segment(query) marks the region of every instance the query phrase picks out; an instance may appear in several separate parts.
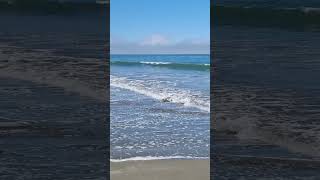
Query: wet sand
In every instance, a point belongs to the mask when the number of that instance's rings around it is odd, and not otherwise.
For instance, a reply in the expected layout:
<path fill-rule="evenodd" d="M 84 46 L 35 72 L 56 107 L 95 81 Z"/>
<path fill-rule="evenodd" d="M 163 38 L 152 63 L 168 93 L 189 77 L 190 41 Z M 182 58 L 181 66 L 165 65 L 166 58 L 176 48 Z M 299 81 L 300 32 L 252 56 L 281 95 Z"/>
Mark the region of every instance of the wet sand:
<path fill-rule="evenodd" d="M 133 180 L 192 180 L 198 179 L 197 180 L 210 180 L 210 160 L 151 160 L 149 161 L 137 161 L 115 162 L 111 162 L 111 180 L 126 180 L 128 179 Z"/>

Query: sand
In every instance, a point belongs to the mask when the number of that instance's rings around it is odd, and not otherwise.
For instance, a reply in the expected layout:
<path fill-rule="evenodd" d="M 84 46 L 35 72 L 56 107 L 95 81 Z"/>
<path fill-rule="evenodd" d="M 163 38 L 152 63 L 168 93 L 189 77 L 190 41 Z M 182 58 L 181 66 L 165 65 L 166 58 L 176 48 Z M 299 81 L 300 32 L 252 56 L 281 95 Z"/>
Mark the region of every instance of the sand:
<path fill-rule="evenodd" d="M 151 160 L 149 161 L 137 161 L 115 162 L 111 162 L 111 170 L 110 172 L 111 180 L 172 180 L 210 180 L 210 160 Z"/>

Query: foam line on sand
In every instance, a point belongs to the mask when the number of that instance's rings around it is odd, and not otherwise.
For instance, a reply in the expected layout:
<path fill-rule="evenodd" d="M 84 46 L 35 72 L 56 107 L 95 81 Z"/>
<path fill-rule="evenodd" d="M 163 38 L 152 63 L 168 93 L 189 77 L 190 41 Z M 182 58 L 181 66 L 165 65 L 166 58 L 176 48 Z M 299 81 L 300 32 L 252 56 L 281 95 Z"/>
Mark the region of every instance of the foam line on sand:
<path fill-rule="evenodd" d="M 111 180 L 124 180 L 128 179 L 133 180 L 178 180 L 210 180 L 210 160 L 151 160 L 149 161 L 137 161 L 115 162 L 111 162 Z"/>

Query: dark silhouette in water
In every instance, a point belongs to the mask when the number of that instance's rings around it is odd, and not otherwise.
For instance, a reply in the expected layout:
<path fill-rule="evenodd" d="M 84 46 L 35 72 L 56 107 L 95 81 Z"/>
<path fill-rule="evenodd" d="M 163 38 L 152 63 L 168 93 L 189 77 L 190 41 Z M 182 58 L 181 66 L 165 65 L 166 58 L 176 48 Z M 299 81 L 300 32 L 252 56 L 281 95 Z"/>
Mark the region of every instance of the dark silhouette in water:
<path fill-rule="evenodd" d="M 169 97 L 162 99 L 162 102 L 171 102 L 171 101 L 170 97 Z"/>

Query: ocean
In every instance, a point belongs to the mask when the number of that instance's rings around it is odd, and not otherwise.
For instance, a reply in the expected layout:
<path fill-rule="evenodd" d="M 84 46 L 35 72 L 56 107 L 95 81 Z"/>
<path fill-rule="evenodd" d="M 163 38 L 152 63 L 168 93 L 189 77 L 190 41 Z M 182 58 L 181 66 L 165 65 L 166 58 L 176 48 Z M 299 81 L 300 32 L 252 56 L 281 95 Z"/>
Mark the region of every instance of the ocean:
<path fill-rule="evenodd" d="M 320 138 L 320 123 L 319 119 L 320 107 L 320 89 L 318 77 L 320 77 L 319 44 L 320 36 L 319 29 L 320 5 L 318 1 L 276 1 L 256 0 L 248 1 L 218 0 L 213 3 L 211 16 L 212 20 L 212 47 L 211 52 L 213 56 L 212 62 L 214 67 L 212 117 L 213 117 L 212 162 L 216 168 L 213 175 L 216 179 L 242 178 L 247 179 L 318 179 L 320 167 Z"/>
<path fill-rule="evenodd" d="M 156 159 L 209 159 L 210 133 L 210 55 L 111 55 L 111 66 L 110 81 L 111 91 L 110 102 L 111 118 L 110 125 L 111 161 L 141 160 Z"/>
<path fill-rule="evenodd" d="M 108 137 L 106 133 L 108 127 L 107 116 L 108 99 L 107 92 L 107 54 L 105 50 L 108 44 L 107 7 L 92 1 L 88 4 L 46 1 L 0 1 L 0 132 L 1 138 L 0 142 L 1 150 L 0 179 L 105 179 L 109 172 L 107 162 Z"/>

